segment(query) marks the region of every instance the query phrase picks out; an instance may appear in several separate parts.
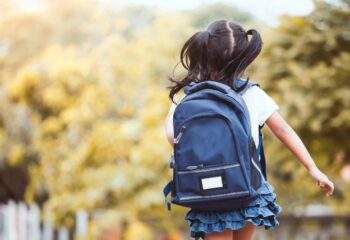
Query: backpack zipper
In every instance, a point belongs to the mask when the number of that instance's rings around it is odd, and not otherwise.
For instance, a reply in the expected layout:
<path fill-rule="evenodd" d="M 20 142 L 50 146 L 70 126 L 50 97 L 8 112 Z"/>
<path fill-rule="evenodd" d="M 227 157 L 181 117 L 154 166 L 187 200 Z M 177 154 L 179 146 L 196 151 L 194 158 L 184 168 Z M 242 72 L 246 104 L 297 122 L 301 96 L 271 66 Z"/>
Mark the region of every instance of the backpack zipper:
<path fill-rule="evenodd" d="M 236 195 L 240 194 L 249 195 L 249 191 L 240 191 L 236 192 L 233 192 L 220 194 L 204 196 L 189 196 L 179 197 L 179 200 L 188 200 L 201 199 L 206 198 L 206 199 L 221 197 Z"/>
<path fill-rule="evenodd" d="M 191 166 L 186 167 L 187 170 L 193 170 L 197 169 L 201 169 L 205 166 L 202 164 L 199 165 Z"/>
<path fill-rule="evenodd" d="M 264 177 L 260 169 L 257 165 L 253 158 L 251 158 L 251 161 L 253 165 L 260 174 L 263 179 Z"/>
<path fill-rule="evenodd" d="M 188 170 L 178 170 L 177 173 L 180 174 L 187 174 L 203 172 L 218 170 L 227 169 L 237 167 L 241 166 L 240 165 L 239 163 L 235 164 L 231 164 L 222 166 L 210 167 L 206 167 L 204 168 L 203 164 L 202 164 L 195 166 L 188 166 L 186 169 Z"/>
<path fill-rule="evenodd" d="M 181 135 L 182 137 L 184 130 L 185 132 L 186 126 L 182 126 L 179 133 L 175 139 L 174 137 L 174 144 L 178 144 L 181 138 Z"/>

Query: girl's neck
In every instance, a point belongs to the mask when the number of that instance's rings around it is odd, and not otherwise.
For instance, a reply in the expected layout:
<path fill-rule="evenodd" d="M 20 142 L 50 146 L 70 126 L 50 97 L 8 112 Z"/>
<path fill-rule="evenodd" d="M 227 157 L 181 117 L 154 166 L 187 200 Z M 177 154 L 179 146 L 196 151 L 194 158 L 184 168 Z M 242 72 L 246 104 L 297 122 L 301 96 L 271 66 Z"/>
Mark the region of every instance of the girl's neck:
<path fill-rule="evenodd" d="M 210 74 L 210 79 L 212 80 L 216 78 L 217 71 L 216 73 L 216 71 L 212 71 Z"/>

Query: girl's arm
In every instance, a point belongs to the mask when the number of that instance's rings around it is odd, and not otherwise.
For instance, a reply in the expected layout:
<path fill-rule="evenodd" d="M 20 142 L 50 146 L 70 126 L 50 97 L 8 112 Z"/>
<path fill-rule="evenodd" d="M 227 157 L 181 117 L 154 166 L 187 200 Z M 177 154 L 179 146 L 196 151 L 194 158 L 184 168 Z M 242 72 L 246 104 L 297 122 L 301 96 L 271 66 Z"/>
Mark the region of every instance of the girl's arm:
<path fill-rule="evenodd" d="M 267 119 L 266 123 L 271 130 L 278 139 L 290 149 L 290 150 L 306 168 L 309 173 L 316 181 L 317 186 L 321 188 L 327 188 L 327 196 L 332 195 L 334 190 L 334 184 L 328 178 L 328 177 L 319 170 L 303 143 L 299 137 L 289 124 L 287 123 L 277 111 L 276 111 Z"/>

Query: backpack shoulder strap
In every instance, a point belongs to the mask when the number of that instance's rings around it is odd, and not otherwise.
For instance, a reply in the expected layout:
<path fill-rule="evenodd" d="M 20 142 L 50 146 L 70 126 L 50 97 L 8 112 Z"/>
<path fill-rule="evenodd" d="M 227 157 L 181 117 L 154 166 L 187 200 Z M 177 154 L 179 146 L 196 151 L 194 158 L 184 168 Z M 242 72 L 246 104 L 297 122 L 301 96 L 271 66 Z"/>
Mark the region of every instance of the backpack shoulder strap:
<path fill-rule="evenodd" d="M 166 205 L 168 210 L 170 211 L 171 209 L 171 201 L 169 201 L 167 197 L 168 197 L 169 194 L 173 192 L 174 186 L 174 184 L 172 180 L 171 180 L 164 186 L 163 191 L 163 192 L 165 204 Z"/>
<path fill-rule="evenodd" d="M 266 180 L 267 180 L 266 167 L 266 161 L 264 152 L 263 141 L 263 136 L 262 129 L 264 125 L 260 126 L 259 127 L 259 142 L 258 146 L 257 151 L 259 155 L 260 160 L 261 170 L 265 179 Z M 259 87 L 261 86 L 257 83 L 250 81 L 246 84 L 248 85 L 238 94 L 243 95 L 250 87 L 254 86 L 258 86 Z M 236 81 L 236 87 L 238 87 L 242 86 L 245 82 L 245 80 L 239 79 L 240 80 Z"/>
<path fill-rule="evenodd" d="M 262 173 L 265 179 L 266 180 L 267 180 L 266 167 L 266 161 L 264 152 L 263 141 L 263 136 L 262 129 L 264 125 L 263 126 L 259 126 L 259 142 L 258 146 L 257 151 L 259 155 L 261 168 Z"/>
<path fill-rule="evenodd" d="M 243 95 L 249 88 L 253 86 L 257 86 L 259 87 L 261 86 L 257 83 L 250 81 L 247 84 L 247 85 L 243 90 L 238 93 L 241 95 Z M 236 85 L 234 86 L 239 87 L 243 86 L 243 84 L 247 81 L 245 80 L 239 79 L 236 81 Z"/>

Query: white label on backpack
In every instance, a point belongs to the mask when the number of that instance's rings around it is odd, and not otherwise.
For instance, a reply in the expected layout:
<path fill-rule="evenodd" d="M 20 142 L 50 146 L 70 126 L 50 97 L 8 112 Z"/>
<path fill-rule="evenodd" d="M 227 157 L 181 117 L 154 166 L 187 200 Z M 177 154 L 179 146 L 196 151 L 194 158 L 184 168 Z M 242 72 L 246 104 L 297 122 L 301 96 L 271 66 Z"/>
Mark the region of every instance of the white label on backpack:
<path fill-rule="evenodd" d="M 201 180 L 203 190 L 206 190 L 216 188 L 221 188 L 223 187 L 223 183 L 222 176 L 217 176 L 213 177 L 203 178 Z"/>

